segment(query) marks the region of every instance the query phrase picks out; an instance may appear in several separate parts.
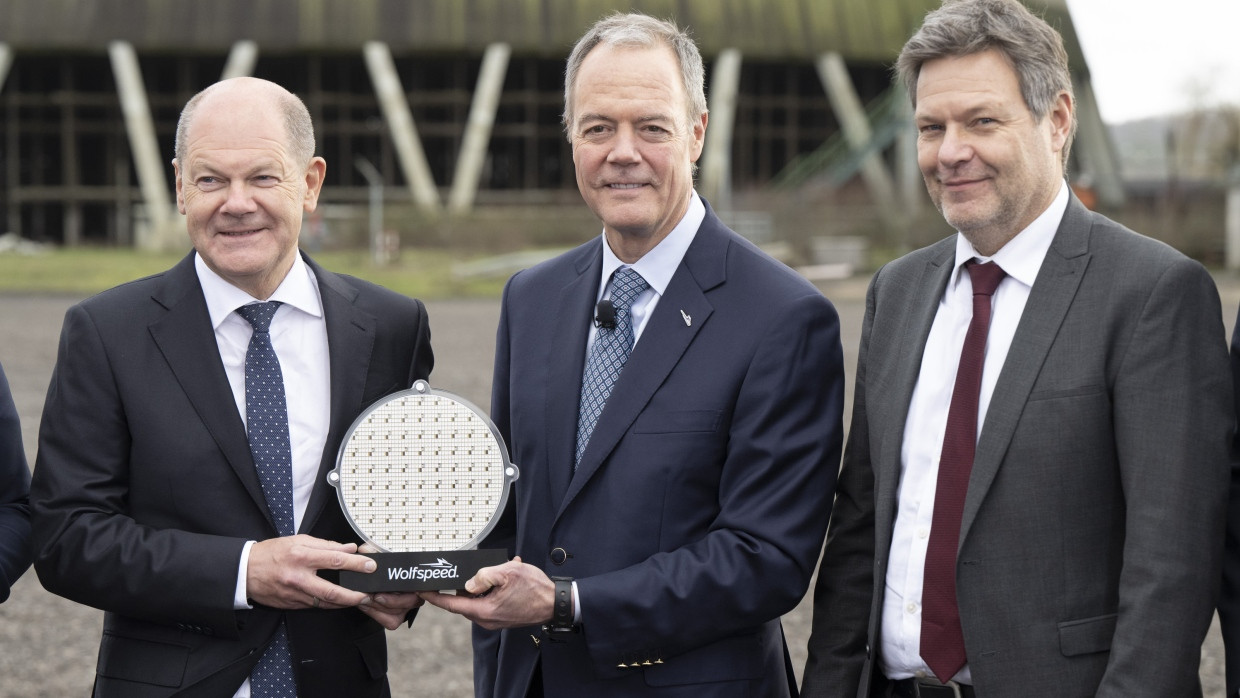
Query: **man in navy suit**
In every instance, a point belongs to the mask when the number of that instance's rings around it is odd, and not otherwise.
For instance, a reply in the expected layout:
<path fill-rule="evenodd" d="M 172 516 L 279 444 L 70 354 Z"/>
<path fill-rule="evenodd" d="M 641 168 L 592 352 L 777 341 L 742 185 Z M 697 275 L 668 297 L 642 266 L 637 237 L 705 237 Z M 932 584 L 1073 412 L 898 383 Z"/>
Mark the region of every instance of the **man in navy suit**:
<path fill-rule="evenodd" d="M 407 611 L 399 597 L 371 598 L 318 577 L 319 569 L 373 571 L 326 480 L 345 431 L 365 406 L 428 375 L 433 363 L 425 308 L 420 302 L 357 279 L 331 273 L 297 252 L 302 215 L 315 209 L 327 164 L 316 155 L 310 114 L 299 98 L 267 80 L 237 78 L 212 85 L 189 101 L 178 122 L 174 168 L 177 200 L 195 250 L 168 271 L 106 291 L 68 310 L 41 425 L 39 453 L 31 490 L 37 573 L 48 591 L 106 611 L 94 690 L 96 698 L 176 696 L 260 698 L 274 694 L 250 672 L 287 644 L 283 672 L 300 698 L 379 697 L 388 695 L 385 629 L 397 627 Z M 282 469 L 292 485 L 286 500 L 269 498 L 269 478 L 257 471 L 267 453 L 250 445 L 272 411 L 249 405 L 250 342 L 264 329 L 242 314 L 259 303 L 277 303 L 266 329 L 282 377 L 289 459 Z M 280 534 L 284 521 L 296 535 Z"/>
<path fill-rule="evenodd" d="M 506 287 L 498 336 L 492 415 L 522 472 L 511 507 L 488 545 L 508 547 L 517 557 L 507 564 L 481 570 L 465 587 L 474 596 L 426 594 L 430 602 L 475 620 L 475 691 L 478 696 L 628 696 L 637 695 L 788 696 L 796 693 L 779 619 L 803 599 L 824 537 L 840 455 L 844 380 L 837 314 L 818 289 L 726 228 L 693 189 L 692 179 L 707 124 L 701 57 L 692 41 L 674 25 L 635 14 L 610 16 L 596 24 L 575 47 L 567 67 L 565 125 L 573 150 L 579 190 L 604 227 L 602 235 L 574 250 L 514 276 Z M 604 347 L 623 329 L 634 345 L 605 401 L 593 390 Z M 590 407 L 602 409 L 591 431 Z"/>

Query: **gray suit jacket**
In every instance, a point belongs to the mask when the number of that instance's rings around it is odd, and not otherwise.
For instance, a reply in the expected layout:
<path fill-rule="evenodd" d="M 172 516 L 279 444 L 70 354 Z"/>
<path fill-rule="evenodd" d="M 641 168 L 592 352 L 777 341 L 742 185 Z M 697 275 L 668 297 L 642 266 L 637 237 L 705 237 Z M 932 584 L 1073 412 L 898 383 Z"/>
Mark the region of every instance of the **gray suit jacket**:
<path fill-rule="evenodd" d="M 978 694 L 990 698 L 1032 696 L 1199 696 L 1199 648 L 1209 625 L 1219 577 L 1232 422 L 1226 346 L 1217 291 L 1202 266 L 1085 208 L 1073 198 L 1035 282 L 982 426 L 963 516 L 957 571 L 958 598 L 969 664 Z M 864 696 L 883 679 L 878 658 L 880 617 L 901 464 L 902 433 L 925 342 L 954 260 L 954 241 L 950 238 L 891 263 L 877 273 L 870 286 L 860 352 L 853 416 L 828 542 L 819 572 L 804 692 L 806 696 Z"/>

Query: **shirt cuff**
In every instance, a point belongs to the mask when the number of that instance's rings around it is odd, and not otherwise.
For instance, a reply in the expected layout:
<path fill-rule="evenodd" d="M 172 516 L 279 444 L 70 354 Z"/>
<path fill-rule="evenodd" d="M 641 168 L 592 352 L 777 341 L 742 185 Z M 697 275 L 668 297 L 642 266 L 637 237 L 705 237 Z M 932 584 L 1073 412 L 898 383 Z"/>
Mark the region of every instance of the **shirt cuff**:
<path fill-rule="evenodd" d="M 256 541 L 247 541 L 244 545 L 241 553 L 235 589 L 234 600 L 234 610 L 242 610 L 251 609 L 252 607 L 247 598 L 247 588 L 246 584 L 248 571 L 248 560 L 251 549 Z"/>
<path fill-rule="evenodd" d="M 581 608 L 579 601 L 579 592 L 577 583 L 574 579 L 572 583 L 573 599 L 573 610 L 574 624 L 579 625 L 582 623 Z"/>

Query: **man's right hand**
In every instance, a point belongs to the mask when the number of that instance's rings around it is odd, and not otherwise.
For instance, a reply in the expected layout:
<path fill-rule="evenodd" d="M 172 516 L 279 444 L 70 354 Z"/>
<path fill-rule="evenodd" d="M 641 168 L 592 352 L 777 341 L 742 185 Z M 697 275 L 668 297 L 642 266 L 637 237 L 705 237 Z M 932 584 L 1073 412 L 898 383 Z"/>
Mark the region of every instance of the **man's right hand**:
<path fill-rule="evenodd" d="M 300 534 L 294 536 L 280 537 L 257 542 L 251 547 L 246 578 L 246 593 L 251 602 L 282 609 L 328 608 L 334 609 L 363 605 L 371 602 L 369 595 L 333 584 L 317 575 L 319 569 L 371 572 L 377 567 L 373 560 L 357 553 L 358 546 L 354 543 L 339 543 Z"/>

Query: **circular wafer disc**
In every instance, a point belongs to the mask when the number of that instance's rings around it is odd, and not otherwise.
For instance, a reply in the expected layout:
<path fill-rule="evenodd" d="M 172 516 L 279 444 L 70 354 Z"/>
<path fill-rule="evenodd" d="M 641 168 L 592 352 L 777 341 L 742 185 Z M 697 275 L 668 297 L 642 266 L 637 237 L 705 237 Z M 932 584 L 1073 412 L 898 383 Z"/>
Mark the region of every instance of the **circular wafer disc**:
<path fill-rule="evenodd" d="M 419 379 L 411 390 L 395 393 L 374 404 L 355 420 L 344 440 L 337 459 L 337 468 L 329 476 L 348 520 L 361 537 L 385 552 L 414 552 L 460 550 L 474 547 L 494 526 L 505 505 L 512 481 L 517 478 L 517 469 L 508 462 L 507 451 L 496 428 L 482 412 L 459 396 L 434 389 Z"/>

